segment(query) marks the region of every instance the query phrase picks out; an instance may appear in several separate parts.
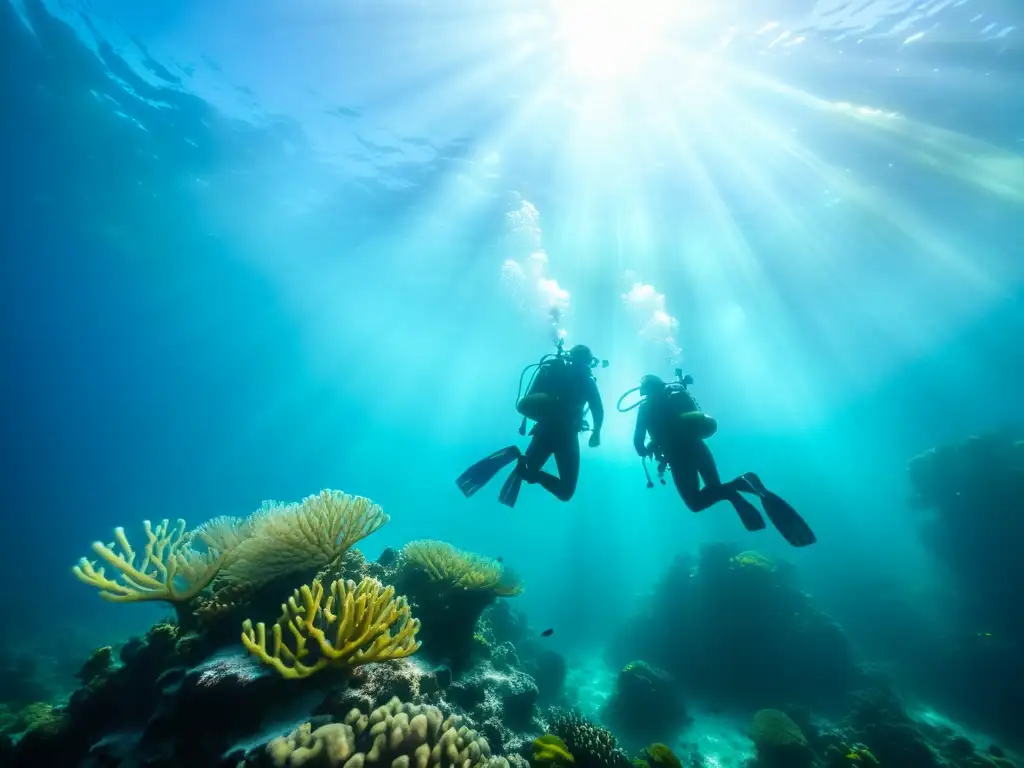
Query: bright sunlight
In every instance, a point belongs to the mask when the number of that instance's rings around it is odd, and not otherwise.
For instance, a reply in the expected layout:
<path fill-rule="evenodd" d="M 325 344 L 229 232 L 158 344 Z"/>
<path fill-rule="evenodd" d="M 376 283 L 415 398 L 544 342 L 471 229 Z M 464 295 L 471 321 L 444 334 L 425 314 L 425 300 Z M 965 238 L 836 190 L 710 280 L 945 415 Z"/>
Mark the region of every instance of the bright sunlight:
<path fill-rule="evenodd" d="M 677 0 L 556 0 L 555 5 L 558 16 L 558 29 L 556 37 L 564 44 L 568 67 L 577 75 L 588 80 L 607 80 L 638 72 L 647 60 L 662 47 L 666 33 L 681 16 L 693 14 L 691 10 L 681 11 L 681 7 L 697 3 L 682 3 Z"/>

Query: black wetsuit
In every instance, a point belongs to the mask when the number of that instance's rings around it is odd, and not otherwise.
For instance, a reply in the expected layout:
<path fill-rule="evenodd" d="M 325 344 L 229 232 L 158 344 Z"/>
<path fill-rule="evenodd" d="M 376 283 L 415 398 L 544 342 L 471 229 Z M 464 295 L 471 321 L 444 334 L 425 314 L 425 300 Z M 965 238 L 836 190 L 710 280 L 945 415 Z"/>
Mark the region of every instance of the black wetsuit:
<path fill-rule="evenodd" d="M 642 457 L 650 453 L 646 445 L 646 437 L 650 433 L 653 443 L 653 450 L 663 456 L 669 466 L 676 489 L 688 508 L 696 513 L 722 501 L 746 503 L 739 495 L 738 488 L 747 486 L 741 477 L 722 484 L 713 454 L 703 440 L 673 434 L 671 420 L 687 410 L 696 410 L 696 405 L 692 408 L 668 402 L 670 397 L 689 397 L 679 385 L 670 385 L 665 393 L 648 398 L 638 407 L 634 438 L 635 451 Z"/>
<path fill-rule="evenodd" d="M 559 417 L 536 423 L 530 432 L 532 439 L 524 454 L 523 478 L 528 482 L 536 482 L 562 501 L 569 501 L 577 490 L 581 457 L 578 435 L 582 428 L 584 409 L 589 406 L 593 421 L 592 429 L 595 434 L 599 434 L 603 424 L 604 414 L 603 405 L 595 378 L 590 374 L 589 369 L 581 371 L 571 364 L 564 372 L 566 378 L 561 383 L 566 391 L 560 393 L 560 399 L 564 401 Z M 542 470 L 543 466 L 554 455 L 558 476 Z"/>

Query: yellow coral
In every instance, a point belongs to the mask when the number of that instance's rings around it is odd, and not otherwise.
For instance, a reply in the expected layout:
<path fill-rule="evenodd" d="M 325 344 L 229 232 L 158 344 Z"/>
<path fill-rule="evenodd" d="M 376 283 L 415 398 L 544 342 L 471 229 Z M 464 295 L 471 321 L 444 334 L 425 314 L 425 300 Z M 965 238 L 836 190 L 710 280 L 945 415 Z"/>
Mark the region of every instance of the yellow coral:
<path fill-rule="evenodd" d="M 842 749 L 846 751 L 845 760 L 860 762 L 868 762 L 878 766 L 879 761 L 865 744 L 856 743 L 852 746 L 847 745 L 845 742 L 841 744 Z"/>
<path fill-rule="evenodd" d="M 101 598 L 116 602 L 162 600 L 174 603 L 186 603 L 209 585 L 222 565 L 223 553 L 216 549 L 200 552 L 192 549 L 194 534 L 185 530 L 185 522 L 179 519 L 173 529 L 166 518 L 154 528 L 148 519 L 144 524 L 147 541 L 140 563 L 136 565 L 136 554 L 121 527 L 115 528 L 115 541 L 109 544 L 94 541 L 92 548 L 101 559 L 119 572 L 116 580 L 106 577 L 104 568 L 83 557 L 72 571 L 78 579 L 99 589 Z"/>
<path fill-rule="evenodd" d="M 375 579 L 365 578 L 357 585 L 351 581 L 336 580 L 331 585 L 331 593 L 325 605 L 321 606 L 325 591 L 319 579 L 297 591 L 282 608 L 282 616 L 273 627 L 273 646 L 268 652 L 265 625 L 261 622 L 254 627 L 249 619 L 243 623 L 242 643 L 251 652 L 288 679 L 305 678 L 329 666 L 350 667 L 366 663 L 406 657 L 416 652 L 421 644 L 414 638 L 419 629 L 419 621 L 411 617 L 405 597 L 395 598 L 394 587 L 386 587 Z M 316 660 L 311 664 L 304 662 L 312 651 L 307 645 L 312 640 L 318 652 Z M 293 641 L 294 650 L 285 643 L 283 635 L 286 628 Z M 397 626 L 396 634 L 391 635 L 391 628 Z"/>
<path fill-rule="evenodd" d="M 523 590 L 521 583 L 498 562 L 482 556 L 462 551 L 444 542 L 428 540 L 409 543 L 403 550 L 407 562 L 423 570 L 431 580 L 443 582 L 454 588 L 469 590 L 492 591 L 500 596 L 507 597 L 519 595 Z"/>
<path fill-rule="evenodd" d="M 730 561 L 733 565 L 742 568 L 747 568 L 756 569 L 768 572 L 774 572 L 777 568 L 776 564 L 769 558 L 753 550 L 743 552 L 731 558 Z"/>
<path fill-rule="evenodd" d="M 575 764 L 575 758 L 569 751 L 561 738 L 552 734 L 545 734 L 534 740 L 533 747 L 533 762 L 543 764 Z"/>
<path fill-rule="evenodd" d="M 352 546 L 384 525 L 389 519 L 380 506 L 365 498 L 325 489 L 295 505 L 265 502 L 262 508 L 245 521 L 232 518 L 219 518 L 200 531 L 199 535 L 211 546 L 229 543 L 229 554 L 217 581 L 228 584 L 248 584 L 257 586 L 289 573 L 301 570 L 317 570 L 342 557 Z"/>
<path fill-rule="evenodd" d="M 645 751 L 648 765 L 654 768 L 682 768 L 681 760 L 675 755 L 672 749 L 663 743 L 653 743 Z"/>

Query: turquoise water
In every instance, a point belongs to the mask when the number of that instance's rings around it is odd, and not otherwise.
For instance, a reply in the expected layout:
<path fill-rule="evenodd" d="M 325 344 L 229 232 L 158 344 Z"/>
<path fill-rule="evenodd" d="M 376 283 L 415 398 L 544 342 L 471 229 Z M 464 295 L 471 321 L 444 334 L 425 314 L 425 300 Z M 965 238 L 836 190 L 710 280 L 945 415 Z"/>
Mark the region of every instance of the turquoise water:
<path fill-rule="evenodd" d="M 537 627 L 552 627 L 551 648 L 581 660 L 582 685 L 599 689 L 601 651 L 677 554 L 725 539 L 795 563 L 805 587 L 862 644 L 881 632 L 858 619 L 865 594 L 919 595 L 937 588 L 943 567 L 922 544 L 905 472 L 909 459 L 929 448 L 1021 420 L 1024 146 L 1021 10 L 998 0 L 912 2 L 634 3 L 514 2 L 53 2 L 26 0 L 2 5 L 3 323 L 3 583 L 9 641 L 88 647 L 148 626 L 160 611 L 103 604 L 67 574 L 70 566 L 116 526 L 182 516 L 192 526 L 218 514 L 248 514 L 265 499 L 295 501 L 328 487 L 373 498 L 391 514 L 389 526 L 366 542 L 367 556 L 418 538 L 438 538 L 505 562 L 527 585 L 517 604 Z M 724 477 L 752 469 L 807 517 L 819 543 L 794 551 L 773 530 L 748 535 L 724 503 L 695 516 L 667 485 L 649 490 L 631 445 L 633 418 L 614 411 L 615 400 L 648 372 L 669 378 L 677 366 L 694 377 L 693 392 L 721 426 L 711 443 Z M 499 481 L 467 501 L 453 480 L 477 458 L 518 438 L 514 396 L 521 369 L 553 349 L 555 338 L 588 345 L 610 365 L 595 372 L 608 414 L 599 449 L 584 447 L 578 493 L 566 504 L 529 485 L 513 511 L 496 503 Z"/>

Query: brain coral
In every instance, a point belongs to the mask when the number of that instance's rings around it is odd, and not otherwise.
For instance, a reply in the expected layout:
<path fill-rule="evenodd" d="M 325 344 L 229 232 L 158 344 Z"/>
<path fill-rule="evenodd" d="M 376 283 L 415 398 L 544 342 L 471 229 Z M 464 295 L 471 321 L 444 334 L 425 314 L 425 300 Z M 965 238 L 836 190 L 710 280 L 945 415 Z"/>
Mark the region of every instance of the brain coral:
<path fill-rule="evenodd" d="M 286 736 L 275 739 L 267 745 L 267 755 L 276 768 L 307 766 L 325 768 L 340 766 L 347 768 L 510 768 L 505 758 L 493 757 L 486 739 L 464 725 L 458 716 L 444 717 L 442 712 L 434 706 L 404 704 L 394 697 L 389 703 L 376 709 L 368 716 L 353 708 L 343 723 L 331 723 L 313 730 L 308 722 Z"/>

